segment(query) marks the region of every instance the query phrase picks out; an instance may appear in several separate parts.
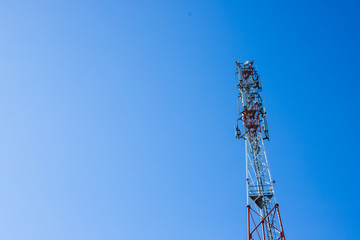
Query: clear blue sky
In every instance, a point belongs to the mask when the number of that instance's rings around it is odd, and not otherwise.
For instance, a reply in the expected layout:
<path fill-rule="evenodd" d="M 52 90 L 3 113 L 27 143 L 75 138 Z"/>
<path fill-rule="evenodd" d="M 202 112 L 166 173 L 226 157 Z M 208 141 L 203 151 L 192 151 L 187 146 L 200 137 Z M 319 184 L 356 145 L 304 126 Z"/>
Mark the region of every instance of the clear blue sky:
<path fill-rule="evenodd" d="M 270 140 L 266 146 L 287 238 L 293 240 L 316 239 L 358 239 L 359 160 L 360 134 L 359 119 L 360 9 L 357 1 L 189 1 L 129 1 L 14 1 L 0 2 L 0 238 L 8 240 L 119 240 L 237 240 L 246 238 L 246 211 L 244 142 L 235 140 L 233 127 L 236 117 L 236 89 L 234 85 L 235 60 L 254 60 L 263 79 L 263 96 L 267 105 Z"/>

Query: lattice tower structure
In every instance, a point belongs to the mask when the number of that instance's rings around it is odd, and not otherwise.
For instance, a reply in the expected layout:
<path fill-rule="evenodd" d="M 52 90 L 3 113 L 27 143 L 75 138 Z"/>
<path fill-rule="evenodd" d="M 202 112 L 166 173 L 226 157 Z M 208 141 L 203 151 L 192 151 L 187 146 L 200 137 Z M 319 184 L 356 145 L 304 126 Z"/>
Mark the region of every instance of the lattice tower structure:
<path fill-rule="evenodd" d="M 266 117 L 267 115 L 264 102 L 260 94 L 262 90 L 261 79 L 254 66 L 254 61 L 247 61 L 243 63 L 236 62 L 237 68 L 235 75 L 236 83 L 239 93 L 237 100 L 238 104 L 238 112 L 239 116 L 235 126 L 235 135 L 237 139 L 245 139 L 246 175 L 247 205 L 248 240 L 285 240 L 284 232 L 279 210 L 279 205 L 276 200 L 274 188 L 275 181 L 271 178 L 270 170 L 264 144 L 264 140 L 269 140 L 269 135 Z M 241 132 L 240 125 L 243 125 Z"/>

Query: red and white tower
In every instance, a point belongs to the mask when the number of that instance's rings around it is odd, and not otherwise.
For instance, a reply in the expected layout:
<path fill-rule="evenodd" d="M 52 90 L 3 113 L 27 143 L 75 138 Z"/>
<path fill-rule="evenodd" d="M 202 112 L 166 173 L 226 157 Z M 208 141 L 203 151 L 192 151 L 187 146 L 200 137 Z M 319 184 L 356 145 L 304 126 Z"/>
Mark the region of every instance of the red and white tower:
<path fill-rule="evenodd" d="M 235 126 L 235 135 L 237 139 L 245 139 L 246 175 L 247 199 L 248 240 L 254 240 L 258 239 L 265 240 L 285 240 L 284 232 L 279 210 L 279 205 L 276 200 L 274 189 L 274 181 L 271 177 L 269 166 L 265 151 L 264 140 L 269 140 L 269 136 L 266 118 L 267 114 L 265 108 L 264 102 L 260 95 L 262 89 L 260 76 L 253 65 L 254 61 L 247 61 L 243 63 L 236 62 L 237 70 L 235 74 L 236 86 L 239 90 L 238 99 L 237 97 L 239 117 Z M 239 127 L 239 121 L 243 123 L 243 133 Z"/>

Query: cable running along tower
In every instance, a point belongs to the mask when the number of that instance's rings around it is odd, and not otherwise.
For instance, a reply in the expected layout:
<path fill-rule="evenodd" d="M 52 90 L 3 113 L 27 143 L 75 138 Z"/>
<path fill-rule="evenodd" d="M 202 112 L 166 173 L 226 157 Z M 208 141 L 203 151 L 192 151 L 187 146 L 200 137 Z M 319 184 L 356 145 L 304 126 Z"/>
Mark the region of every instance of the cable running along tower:
<path fill-rule="evenodd" d="M 235 135 L 237 139 L 245 139 L 246 175 L 247 203 L 248 240 L 285 240 L 285 237 L 279 210 L 279 206 L 276 201 L 274 189 L 274 185 L 275 181 L 272 180 L 264 145 L 264 140 L 269 140 L 269 136 L 266 118 L 266 112 L 264 102 L 260 95 L 262 89 L 260 76 L 257 72 L 254 66 L 254 61 L 247 61 L 243 63 L 236 62 L 237 70 L 235 74 L 236 86 L 239 90 L 239 94 L 237 99 L 239 116 L 235 126 Z M 243 123 L 243 134 L 239 127 L 239 121 Z"/>

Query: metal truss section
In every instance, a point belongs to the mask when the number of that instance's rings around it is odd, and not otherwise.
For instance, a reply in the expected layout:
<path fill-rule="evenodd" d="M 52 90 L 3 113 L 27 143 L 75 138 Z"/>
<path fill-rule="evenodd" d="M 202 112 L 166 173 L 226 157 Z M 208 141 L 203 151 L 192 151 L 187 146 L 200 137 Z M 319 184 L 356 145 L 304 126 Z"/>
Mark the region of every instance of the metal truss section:
<path fill-rule="evenodd" d="M 262 89 L 260 76 L 253 65 L 254 61 L 247 61 L 243 63 L 236 62 L 237 70 L 235 74 L 236 86 L 239 90 L 238 103 L 239 118 L 237 120 L 235 127 L 235 138 L 245 140 L 246 174 L 247 198 L 248 220 L 248 240 L 253 240 L 257 239 L 266 240 L 274 240 L 285 239 L 285 237 L 279 211 L 279 206 L 276 201 L 275 193 L 273 185 L 275 181 L 272 180 L 264 144 L 265 139 L 269 140 L 269 136 L 266 118 L 267 114 L 265 109 L 265 105 L 260 95 Z M 243 129 L 243 134 L 238 123 L 242 121 Z"/>

